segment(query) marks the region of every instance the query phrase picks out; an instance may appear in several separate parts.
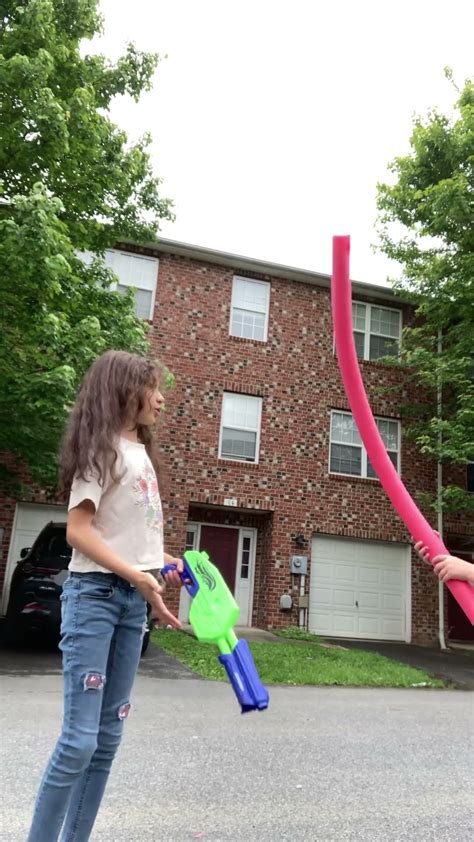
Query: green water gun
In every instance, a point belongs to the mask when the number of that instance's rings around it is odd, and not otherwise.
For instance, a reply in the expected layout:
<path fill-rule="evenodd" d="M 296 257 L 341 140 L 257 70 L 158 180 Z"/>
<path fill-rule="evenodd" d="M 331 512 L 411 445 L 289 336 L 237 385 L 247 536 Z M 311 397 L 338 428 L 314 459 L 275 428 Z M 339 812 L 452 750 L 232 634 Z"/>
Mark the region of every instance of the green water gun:
<path fill-rule="evenodd" d="M 207 553 L 192 550 L 185 553 L 183 558 L 184 568 L 180 574 L 183 584 L 192 598 L 189 617 L 189 621 L 199 641 L 216 645 L 221 653 L 218 658 L 225 668 L 243 713 L 255 710 L 263 710 L 268 707 L 269 699 L 268 691 L 262 684 L 255 666 L 251 652 L 246 640 L 238 639 L 233 630 L 239 616 L 239 608 L 220 572 L 211 562 Z M 171 564 L 165 566 L 160 573 L 164 575 L 172 570 L 176 570 L 176 565 Z"/>

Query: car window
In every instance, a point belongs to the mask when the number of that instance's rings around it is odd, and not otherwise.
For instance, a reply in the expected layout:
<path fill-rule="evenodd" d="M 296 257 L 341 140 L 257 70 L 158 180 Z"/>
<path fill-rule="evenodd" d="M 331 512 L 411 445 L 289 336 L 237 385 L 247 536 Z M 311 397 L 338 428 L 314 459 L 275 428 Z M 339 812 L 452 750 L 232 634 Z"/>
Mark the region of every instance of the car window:
<path fill-rule="evenodd" d="M 65 534 L 57 532 L 52 534 L 47 535 L 35 554 L 34 562 L 36 566 L 62 569 L 67 567 L 71 558 L 72 551 L 71 547 L 67 544 Z"/>

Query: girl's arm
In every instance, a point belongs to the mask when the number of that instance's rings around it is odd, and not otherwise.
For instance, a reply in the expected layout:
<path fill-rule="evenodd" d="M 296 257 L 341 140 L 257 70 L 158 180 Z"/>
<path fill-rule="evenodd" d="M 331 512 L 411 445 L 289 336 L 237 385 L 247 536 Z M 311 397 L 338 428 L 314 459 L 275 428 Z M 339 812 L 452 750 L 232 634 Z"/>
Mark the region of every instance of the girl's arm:
<path fill-rule="evenodd" d="M 79 505 L 69 511 L 66 536 L 69 544 L 91 560 L 124 579 L 137 588 L 147 602 L 151 605 L 153 610 L 163 623 L 171 625 L 177 628 L 181 627 L 181 623 L 166 607 L 161 596 L 163 590 L 154 577 L 148 572 L 138 570 L 110 549 L 96 534 L 92 528 L 92 521 L 95 514 L 95 504 L 90 500 L 83 500 Z"/>

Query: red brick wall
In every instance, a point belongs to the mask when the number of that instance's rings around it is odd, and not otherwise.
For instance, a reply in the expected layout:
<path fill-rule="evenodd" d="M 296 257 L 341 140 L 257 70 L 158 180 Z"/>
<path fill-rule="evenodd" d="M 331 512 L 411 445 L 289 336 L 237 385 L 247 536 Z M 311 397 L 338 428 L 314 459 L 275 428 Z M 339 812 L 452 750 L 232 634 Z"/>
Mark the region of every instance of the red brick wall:
<path fill-rule="evenodd" d="M 167 397 L 167 413 L 158 435 L 165 458 L 169 490 L 164 501 L 167 548 L 172 554 L 182 551 L 188 519 L 227 519 L 230 523 L 259 526 L 253 614 L 256 624 L 269 627 L 298 622 L 297 598 L 291 616 L 279 609 L 279 597 L 292 588 L 288 559 L 296 552 L 310 555 L 312 534 L 318 533 L 387 541 L 410 540 L 377 481 L 328 475 L 330 409 L 349 410 L 333 350 L 329 290 L 311 284 L 260 276 L 271 283 L 268 341 L 259 343 L 228 336 L 233 270 L 182 257 L 161 254 L 154 321 L 149 332 L 153 351 L 176 375 L 176 386 Z M 223 394 L 225 390 L 263 396 L 259 465 L 217 459 Z M 417 398 L 415 387 L 404 385 L 403 371 L 364 361 L 362 371 L 374 414 L 398 419 L 398 404 Z M 426 642 L 436 639 L 438 624 L 437 582 L 428 569 L 414 556 L 412 568 L 413 639 Z M 402 478 L 415 499 L 421 491 L 434 491 L 437 469 L 408 442 L 402 442 Z M 474 528 L 462 516 L 449 519 L 449 529 L 461 534 Z M 239 507 L 248 514 L 220 510 L 226 497 L 236 498 Z M 15 503 L 8 499 L 0 511 L 7 522 Z M 303 550 L 295 546 L 294 535 L 303 534 L 307 543 Z M 396 386 L 395 392 L 381 394 L 381 387 Z M 435 513 L 424 512 L 433 524 L 437 523 Z"/>
<path fill-rule="evenodd" d="M 151 333 L 152 349 L 176 375 L 176 388 L 168 395 L 168 409 L 160 439 L 173 480 L 167 522 L 169 533 L 180 544 L 189 507 L 194 503 L 223 506 L 225 496 L 237 499 L 239 507 L 268 512 L 266 527 L 260 535 L 259 561 L 255 590 L 254 614 L 262 625 L 279 626 L 290 619 L 279 610 L 279 596 L 290 589 L 289 556 L 298 551 L 291 536 L 301 532 L 307 540 L 305 551 L 309 556 L 312 536 L 315 532 L 362 538 L 404 542 L 410 538 L 390 505 L 378 481 L 332 476 L 328 473 L 330 409 L 349 409 L 333 352 L 329 289 L 263 276 L 271 282 L 270 317 L 267 343 L 259 343 L 228 336 L 233 270 L 175 256 L 161 255 L 154 324 Z M 217 459 L 222 399 L 224 390 L 263 396 L 259 465 Z M 398 404 L 416 398 L 415 388 L 404 385 L 403 372 L 374 363 L 363 362 L 363 376 L 375 415 L 398 418 Z M 437 583 L 416 557 L 413 561 L 413 639 L 428 641 L 437 635 Z M 436 469 L 408 443 L 403 441 L 401 458 L 403 480 L 412 495 L 435 488 Z M 395 393 L 379 393 L 385 385 L 399 387 Z M 290 621 L 297 622 L 297 601 Z M 435 513 L 425 512 L 433 524 Z M 462 518 L 457 530 L 466 527 Z"/>

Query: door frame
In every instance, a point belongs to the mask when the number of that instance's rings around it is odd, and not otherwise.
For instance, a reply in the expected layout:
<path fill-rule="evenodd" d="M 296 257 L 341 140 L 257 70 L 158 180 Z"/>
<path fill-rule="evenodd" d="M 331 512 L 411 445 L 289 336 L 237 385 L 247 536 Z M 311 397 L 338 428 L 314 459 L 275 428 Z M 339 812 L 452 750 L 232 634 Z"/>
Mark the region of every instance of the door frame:
<path fill-rule="evenodd" d="M 253 527 L 246 527 L 210 522 L 188 521 L 186 525 L 186 533 L 193 532 L 194 536 L 193 547 L 186 546 L 186 549 L 196 549 L 199 547 L 201 535 L 201 526 L 207 526 L 218 528 L 225 528 L 239 530 L 236 566 L 236 576 L 234 584 L 234 589 L 236 601 L 239 602 L 238 593 L 238 587 L 239 575 L 243 546 L 244 532 L 251 537 L 251 541 L 249 565 L 249 578 L 248 609 L 246 617 L 240 615 L 239 624 L 246 627 L 251 626 L 253 605 L 255 573 L 256 550 L 258 529 Z M 180 620 L 187 618 L 189 611 L 190 597 L 185 587 L 183 587 L 180 594 L 179 615 Z"/>

